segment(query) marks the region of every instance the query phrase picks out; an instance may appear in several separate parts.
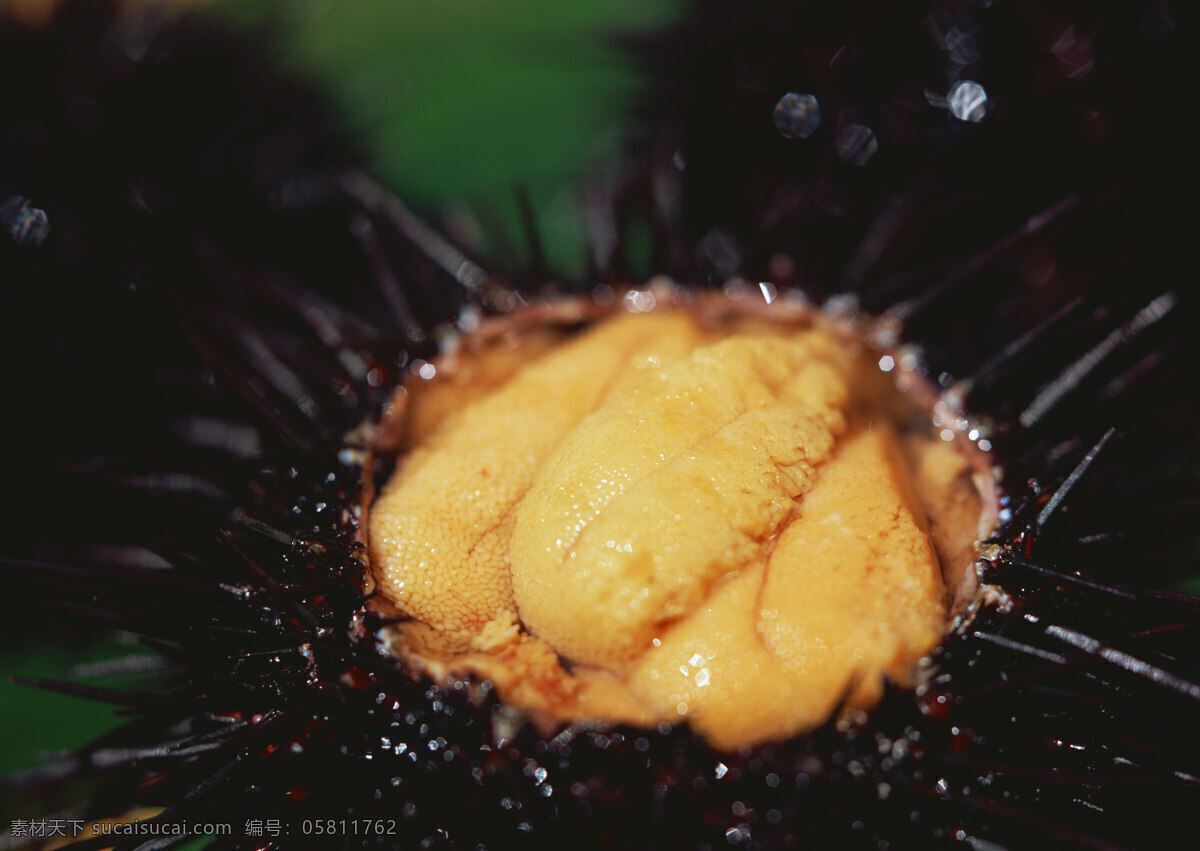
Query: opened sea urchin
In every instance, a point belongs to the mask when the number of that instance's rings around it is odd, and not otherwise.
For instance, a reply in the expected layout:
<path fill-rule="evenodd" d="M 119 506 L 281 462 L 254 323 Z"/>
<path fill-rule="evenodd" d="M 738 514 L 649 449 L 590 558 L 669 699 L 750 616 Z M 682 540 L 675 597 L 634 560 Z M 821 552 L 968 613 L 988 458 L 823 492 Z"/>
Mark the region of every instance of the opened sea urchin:
<path fill-rule="evenodd" d="M 501 699 L 530 713 L 548 730 L 566 721 L 619 722 L 646 727 L 687 721 L 723 750 L 787 737 L 826 720 L 842 700 L 866 708 L 882 695 L 882 678 L 911 684 L 917 660 L 939 642 L 959 583 L 975 588 L 974 541 L 992 531 L 967 457 L 930 432 L 850 327 L 780 301 L 769 311 L 722 297 L 672 297 L 662 289 L 631 293 L 620 302 L 642 310 L 597 311 L 586 329 L 568 335 L 563 321 L 589 312 L 584 304 L 538 307 L 528 312 L 558 320 L 549 326 L 508 319 L 455 344 L 454 353 L 430 365 L 437 378 L 408 383 L 392 417 L 407 450 L 370 512 L 370 550 L 383 604 L 406 619 L 393 636 L 400 656 L 437 674 L 475 674 L 499 685 Z M 563 338 L 546 350 L 546 334 Z M 499 368 L 486 360 L 503 351 Z"/>

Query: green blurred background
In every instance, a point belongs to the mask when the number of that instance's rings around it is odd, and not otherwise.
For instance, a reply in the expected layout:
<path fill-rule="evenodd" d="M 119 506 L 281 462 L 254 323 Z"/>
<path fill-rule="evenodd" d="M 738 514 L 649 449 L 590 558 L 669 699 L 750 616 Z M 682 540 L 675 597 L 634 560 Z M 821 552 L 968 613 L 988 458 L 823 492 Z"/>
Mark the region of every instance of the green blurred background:
<path fill-rule="evenodd" d="M 278 32 L 279 61 L 314 75 L 341 103 L 351 129 L 364 141 L 384 182 L 413 206 L 431 216 L 462 205 L 491 211 L 515 234 L 520 233 L 515 188 L 521 184 L 531 198 L 550 265 L 569 274 L 582 272 L 584 253 L 581 176 L 613 159 L 622 140 L 622 123 L 636 93 L 638 78 L 633 65 L 614 42 L 617 35 L 644 32 L 670 21 L 681 9 L 684 0 L 335 0 L 221 0 L 214 10 L 243 27 L 266 24 Z M 13 684 L 10 676 L 64 677 L 92 663 L 142 652 L 129 636 L 102 636 L 85 647 L 33 642 L 0 650 L 0 775 L 33 766 L 43 753 L 80 746 L 117 723 L 110 706 Z M 103 685 L 130 685 L 129 678 L 97 677 L 88 681 Z"/>
<path fill-rule="evenodd" d="M 661 27 L 681 11 L 684 0 L 426 0 L 227 0 L 219 6 L 227 16 L 250 22 L 270 20 L 284 33 L 285 62 L 316 74 L 341 101 L 352 130 L 368 143 L 380 176 L 409 203 L 426 212 L 463 205 L 492 212 L 515 234 L 520 232 L 514 189 L 519 183 L 531 197 L 551 267 L 572 275 L 582 272 L 585 246 L 580 177 L 589 169 L 613 160 L 622 141 L 622 120 L 637 89 L 637 72 L 616 42 L 618 37 Z"/>

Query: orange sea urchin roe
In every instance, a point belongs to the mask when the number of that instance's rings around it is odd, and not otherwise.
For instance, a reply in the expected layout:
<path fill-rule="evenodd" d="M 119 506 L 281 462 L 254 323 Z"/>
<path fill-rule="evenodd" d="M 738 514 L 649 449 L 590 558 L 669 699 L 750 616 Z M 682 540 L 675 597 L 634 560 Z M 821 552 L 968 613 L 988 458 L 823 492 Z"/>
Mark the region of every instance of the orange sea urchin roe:
<path fill-rule="evenodd" d="M 911 471 L 921 469 L 923 440 L 898 437 L 903 406 L 856 343 L 825 331 L 747 322 L 717 327 L 679 311 L 612 317 L 537 358 L 495 389 L 440 417 L 429 435 L 408 435 L 413 446 L 369 514 L 370 553 L 383 595 L 406 617 L 400 651 L 438 675 L 472 672 L 495 681 L 503 700 L 550 721 L 599 719 L 643 725 L 686 719 L 722 749 L 788 736 L 826 720 L 842 699 L 865 707 L 878 697 L 884 676 L 903 683 L 943 632 L 947 597 L 927 515 Z M 921 496 L 978 518 L 979 497 L 944 463 L 920 479 Z"/>

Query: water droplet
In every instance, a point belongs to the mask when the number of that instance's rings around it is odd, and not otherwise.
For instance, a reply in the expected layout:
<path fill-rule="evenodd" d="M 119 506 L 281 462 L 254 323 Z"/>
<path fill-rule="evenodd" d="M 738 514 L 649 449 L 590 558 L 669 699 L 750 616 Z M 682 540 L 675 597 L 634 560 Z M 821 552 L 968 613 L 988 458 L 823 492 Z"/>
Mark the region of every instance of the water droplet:
<path fill-rule="evenodd" d="M 844 162 L 854 165 L 863 166 L 878 150 L 878 142 L 874 133 L 870 128 L 859 124 L 848 124 L 840 130 L 835 141 L 835 145 L 839 155 Z"/>
<path fill-rule="evenodd" d="M 752 836 L 749 826 L 745 824 L 730 828 L 726 832 L 726 838 L 728 843 L 734 845 L 743 843 L 749 840 Z"/>
<path fill-rule="evenodd" d="M 782 136 L 794 139 L 805 139 L 812 135 L 820 125 L 821 117 L 817 100 L 813 95 L 789 92 L 778 101 L 772 113 L 773 122 Z"/>
<path fill-rule="evenodd" d="M 0 227 L 9 233 L 16 245 L 24 247 L 36 247 L 46 240 L 50 229 L 47 215 L 43 210 L 35 206 L 26 198 L 19 196 L 12 196 L 0 204 Z"/>
<path fill-rule="evenodd" d="M 964 26 L 954 26 L 945 34 L 944 43 L 944 48 L 953 62 L 959 65 L 968 65 L 977 62 L 982 54 L 973 33 Z"/>
<path fill-rule="evenodd" d="M 988 112 L 989 104 L 987 93 L 981 85 L 971 80 L 959 80 L 952 88 L 948 97 L 948 103 L 951 114 L 963 122 L 977 123 L 981 121 Z"/>

